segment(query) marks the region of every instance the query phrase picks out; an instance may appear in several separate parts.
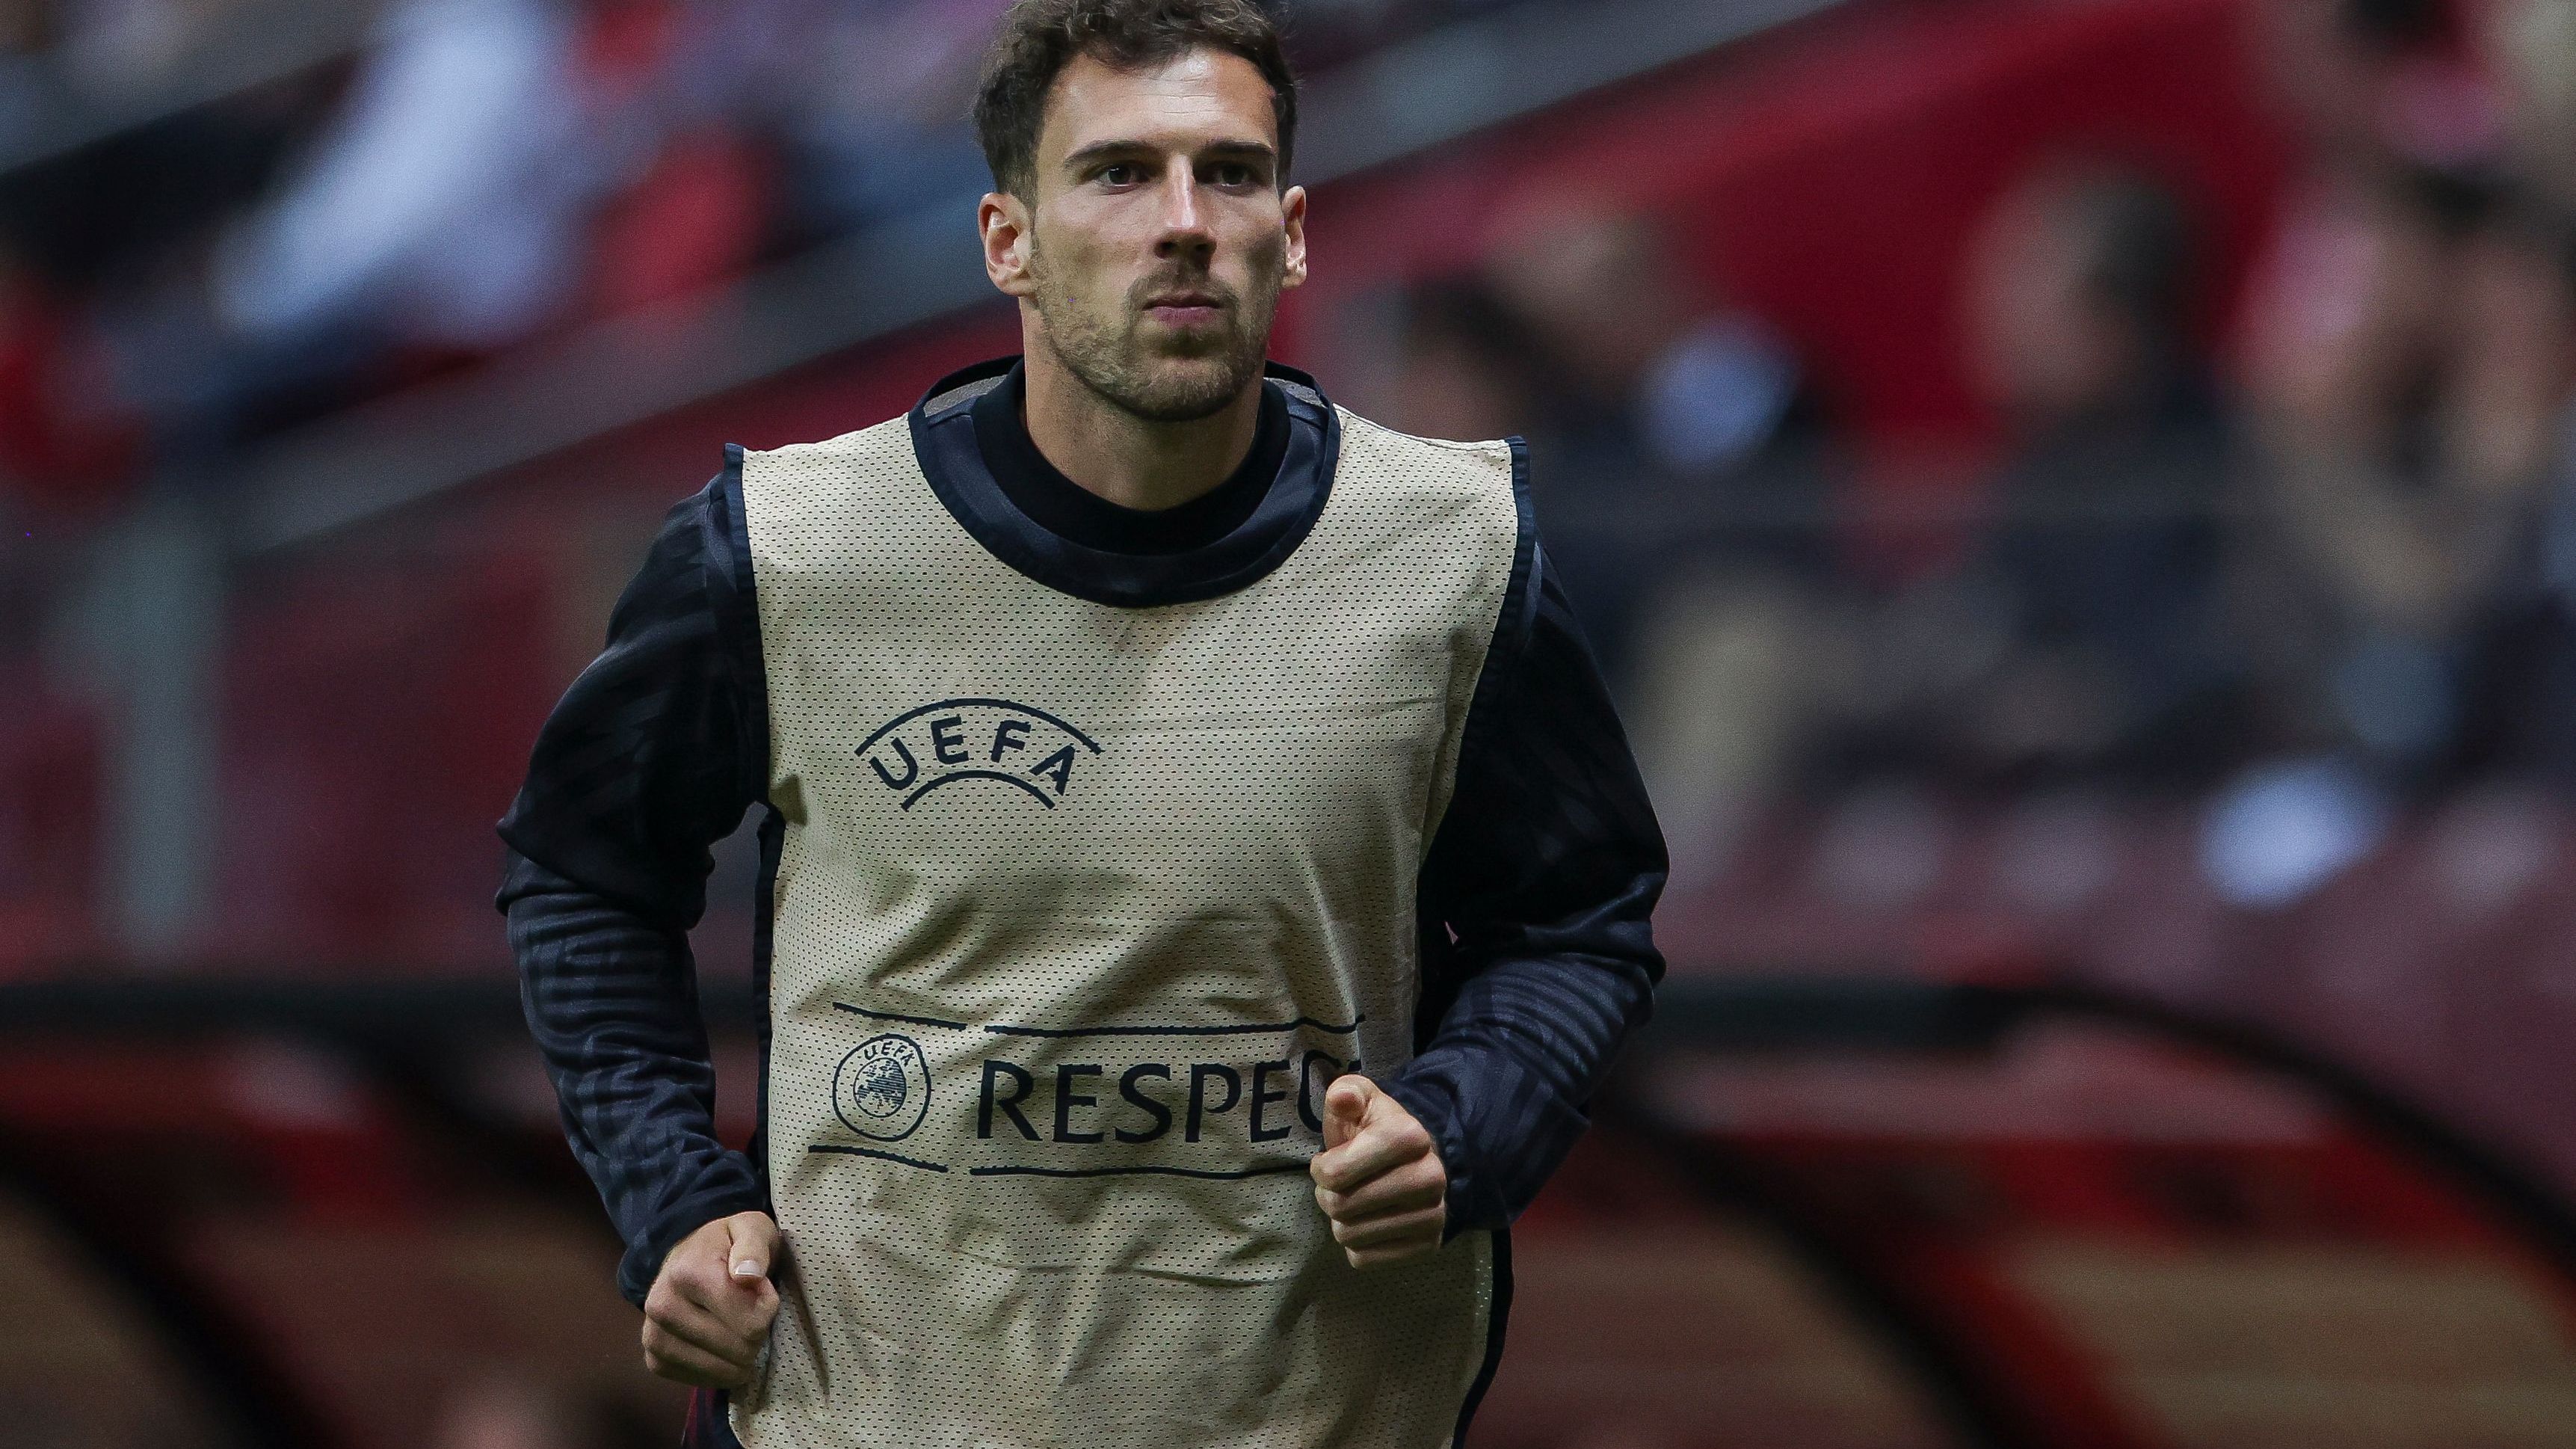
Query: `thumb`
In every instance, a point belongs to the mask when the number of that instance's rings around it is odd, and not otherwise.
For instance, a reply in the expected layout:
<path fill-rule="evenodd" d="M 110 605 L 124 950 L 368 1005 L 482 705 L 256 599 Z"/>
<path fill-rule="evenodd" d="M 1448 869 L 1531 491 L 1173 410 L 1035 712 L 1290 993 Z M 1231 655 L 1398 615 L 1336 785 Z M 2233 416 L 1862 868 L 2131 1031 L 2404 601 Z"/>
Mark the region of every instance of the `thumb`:
<path fill-rule="evenodd" d="M 1327 1150 L 1338 1147 L 1358 1134 L 1364 1121 L 1368 1107 L 1378 1090 L 1370 1080 L 1353 1072 L 1337 1077 L 1326 1091 L 1323 1134 Z"/>
<path fill-rule="evenodd" d="M 776 1254 L 779 1235 L 775 1222 L 765 1213 L 745 1212 L 725 1220 L 730 1239 L 728 1259 L 731 1277 L 737 1284 L 748 1287 L 767 1279 Z"/>

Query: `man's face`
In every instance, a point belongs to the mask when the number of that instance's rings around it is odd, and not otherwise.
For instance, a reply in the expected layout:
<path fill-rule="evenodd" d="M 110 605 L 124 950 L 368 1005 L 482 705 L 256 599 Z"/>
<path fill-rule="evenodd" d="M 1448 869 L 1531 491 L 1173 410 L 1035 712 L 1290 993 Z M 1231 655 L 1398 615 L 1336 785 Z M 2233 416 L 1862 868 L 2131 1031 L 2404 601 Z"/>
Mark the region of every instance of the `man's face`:
<path fill-rule="evenodd" d="M 1253 64 L 1228 52 L 1200 48 L 1144 71 L 1121 71 L 1085 55 L 1068 64 L 1055 83 L 1037 146 L 1033 204 L 1003 193 L 986 197 L 982 214 L 989 270 L 997 284 L 1035 309 L 1037 338 L 1089 389 L 1131 414 L 1153 421 L 1186 421 L 1217 413 L 1258 379 L 1279 292 L 1304 280 L 1303 189 L 1280 190 L 1271 89 Z"/>
<path fill-rule="evenodd" d="M 1972 246 L 1965 282 L 1971 371 L 1987 398 L 2026 427 L 2044 427 L 2113 406 L 2145 382 L 2143 340 L 2135 328 L 2096 295 L 2090 276 L 2100 244 L 2088 234 L 2063 183 L 2040 181 L 2009 195 L 1987 219 Z"/>

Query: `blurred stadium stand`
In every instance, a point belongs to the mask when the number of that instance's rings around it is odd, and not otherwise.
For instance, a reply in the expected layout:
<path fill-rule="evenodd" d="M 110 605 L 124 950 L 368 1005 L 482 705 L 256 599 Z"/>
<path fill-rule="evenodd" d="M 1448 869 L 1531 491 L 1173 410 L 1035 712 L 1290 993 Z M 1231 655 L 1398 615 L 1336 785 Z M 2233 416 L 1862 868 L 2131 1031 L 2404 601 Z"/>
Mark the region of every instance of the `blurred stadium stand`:
<path fill-rule="evenodd" d="M 1682 984 L 1575 1162 L 1516 1231 L 1514 1343 L 1480 1435 L 1502 1445 L 1942 1446 L 2557 1443 L 2576 1409 L 2576 1359 L 2564 1330 L 2576 1273 L 2576 1221 L 2553 1192 L 2352 1072 L 2257 1031 L 2095 991 L 1796 980 Z M 207 980 L 158 987 L 62 982 L 0 988 L 9 1052 L 0 1065 L 0 1251 L 10 1262 L 0 1366 L 15 1442 L 78 1445 L 648 1444 L 669 1400 L 626 1363 L 627 1313 L 592 1280 L 612 1256 L 554 1139 L 550 1101 L 522 1051 L 506 983 L 249 984 Z M 738 1085 L 756 1004 L 739 988 L 708 998 Z"/>
<path fill-rule="evenodd" d="M 2576 191 L 2540 113 L 2576 51 L 2543 2 L 2470 10 L 2301 0 L 1495 0 L 1291 5 L 1314 81 L 1299 171 L 1316 186 L 1316 282 L 1288 302 L 1277 347 L 1362 411 L 1429 432 L 1533 434 L 1548 531 L 1613 668 L 1676 848 L 1668 1019 L 1580 1159 L 1518 1233 L 1514 1344 L 1476 1437 L 1500 1449 L 2576 1445 L 2575 860 L 2548 616 L 2576 432 L 2491 509 L 2443 506 L 2438 465 L 2301 510 L 2300 478 L 2370 474 L 2318 440 L 2441 433 L 2418 417 L 2339 412 L 2280 336 L 2381 297 L 2418 251 L 2464 281 L 2404 317 L 2517 315 L 2511 221 Z M 538 720 L 583 660 L 660 510 L 745 445 L 828 436 L 899 411 L 941 370 L 1015 345 L 964 241 L 976 174 L 937 98 L 991 4 L 670 3 L 422 0 L 373 8 L 139 5 L 123 31 L 67 4 L 9 8 L 0 104 L 0 746 L 0 1444 L 582 1449 L 668 1441 L 673 1399 L 635 1369 L 604 1230 L 558 1145 L 490 906 L 501 813 Z M 553 170 L 499 142 L 309 330 L 227 334 L 199 285 L 374 143 L 440 82 L 438 36 L 504 35 L 581 99 Z M 2266 593 L 2284 557 L 2468 579 L 2432 603 L 2317 630 L 2240 602 L 2255 664 L 2199 665 L 2121 625 Z M 478 331 L 387 282 L 439 246 L 438 206 L 494 196 L 577 242 L 521 277 L 535 302 Z M 2061 265 L 2169 328 L 2136 433 L 2035 422 L 2088 334 L 2035 303 Z M 721 1011 L 728 1132 L 748 1133 L 747 852 L 727 850 L 698 945 Z M 917 92 L 843 96 L 780 57 L 876 44 L 926 59 Z M 2015 588 L 2068 604 L 2056 634 L 1997 613 Z M 2357 544 L 2316 519 L 2398 519 Z M 2407 388 L 2464 364 L 2403 359 Z"/>

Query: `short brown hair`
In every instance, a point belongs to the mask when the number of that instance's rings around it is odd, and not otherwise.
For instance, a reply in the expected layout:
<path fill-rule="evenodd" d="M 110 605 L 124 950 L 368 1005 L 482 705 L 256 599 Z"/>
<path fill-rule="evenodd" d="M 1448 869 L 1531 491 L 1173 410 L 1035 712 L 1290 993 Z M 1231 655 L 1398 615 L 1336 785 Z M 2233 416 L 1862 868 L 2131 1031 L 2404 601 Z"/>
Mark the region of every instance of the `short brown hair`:
<path fill-rule="evenodd" d="M 982 70 L 973 116 L 978 138 L 998 187 L 1027 199 L 1034 193 L 1036 148 L 1053 83 L 1074 57 L 1087 54 L 1118 69 L 1139 69 L 1160 64 L 1199 46 L 1230 52 L 1252 63 L 1270 84 L 1278 144 L 1278 184 L 1284 189 L 1293 150 L 1297 83 L 1284 54 L 1277 26 L 1255 0 L 1016 0 L 1003 19 Z"/>

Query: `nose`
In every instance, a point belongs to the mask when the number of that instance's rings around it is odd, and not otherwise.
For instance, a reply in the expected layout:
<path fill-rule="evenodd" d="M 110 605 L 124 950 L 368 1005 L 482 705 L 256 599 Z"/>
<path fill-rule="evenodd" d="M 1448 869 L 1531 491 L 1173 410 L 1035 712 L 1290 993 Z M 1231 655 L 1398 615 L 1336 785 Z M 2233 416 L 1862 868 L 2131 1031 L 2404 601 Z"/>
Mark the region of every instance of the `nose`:
<path fill-rule="evenodd" d="M 1158 258 L 1188 257 L 1202 262 L 1213 249 L 1215 240 L 1208 226 L 1192 167 L 1184 159 L 1169 167 L 1160 191 L 1162 202 L 1161 230 L 1155 247 Z"/>

